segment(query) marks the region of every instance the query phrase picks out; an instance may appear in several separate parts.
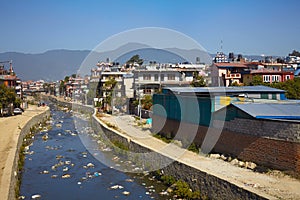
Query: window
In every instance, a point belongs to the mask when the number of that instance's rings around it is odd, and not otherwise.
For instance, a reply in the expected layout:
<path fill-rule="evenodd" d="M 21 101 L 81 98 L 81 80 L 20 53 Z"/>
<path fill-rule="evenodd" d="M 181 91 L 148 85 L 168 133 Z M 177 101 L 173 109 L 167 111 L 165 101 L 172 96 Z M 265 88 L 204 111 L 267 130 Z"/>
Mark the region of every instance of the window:
<path fill-rule="evenodd" d="M 168 74 L 168 80 L 175 80 L 175 74 Z"/>
<path fill-rule="evenodd" d="M 161 74 L 161 81 L 164 81 L 164 74 Z"/>
<path fill-rule="evenodd" d="M 289 80 L 290 79 L 290 75 L 286 75 L 286 80 Z"/>
<path fill-rule="evenodd" d="M 144 89 L 143 92 L 145 94 L 151 94 L 151 89 Z"/>
<path fill-rule="evenodd" d="M 151 80 L 151 75 L 149 74 L 143 74 L 143 80 Z"/>
<path fill-rule="evenodd" d="M 264 75 L 263 78 L 263 82 L 270 82 L 270 76 L 268 75 Z"/>
<path fill-rule="evenodd" d="M 154 81 L 158 81 L 158 74 L 155 74 L 154 77 Z"/>
<path fill-rule="evenodd" d="M 279 80 L 279 76 L 277 75 L 272 75 L 272 82 L 278 82 Z"/>

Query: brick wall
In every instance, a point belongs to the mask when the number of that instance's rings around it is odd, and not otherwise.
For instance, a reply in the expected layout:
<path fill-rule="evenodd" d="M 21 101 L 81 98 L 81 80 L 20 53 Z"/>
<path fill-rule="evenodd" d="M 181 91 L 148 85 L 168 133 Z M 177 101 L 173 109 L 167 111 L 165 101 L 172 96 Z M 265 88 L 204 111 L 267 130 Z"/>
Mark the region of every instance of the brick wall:
<path fill-rule="evenodd" d="M 300 123 L 298 122 L 281 121 L 261 120 L 253 120 L 249 119 L 235 118 L 236 119 L 229 121 L 225 121 L 223 130 L 227 130 L 240 133 L 243 134 L 253 135 L 262 137 L 266 137 L 283 140 L 289 141 L 300 142 Z M 219 127 L 221 122 L 215 119 L 214 123 L 214 127 Z"/>
<path fill-rule="evenodd" d="M 298 138 L 293 136 L 299 129 L 299 124 L 287 123 L 288 124 L 272 122 L 268 123 L 267 121 L 259 122 L 261 121 L 249 121 L 239 119 L 226 124 L 225 125 L 226 129 L 221 130 L 223 124 L 219 121 L 216 121 L 215 128 L 211 127 L 210 129 L 210 133 L 219 132 L 221 133 L 212 150 L 214 152 L 228 154 L 236 157 L 242 160 L 255 162 L 260 165 L 274 169 L 285 170 L 300 173 L 300 142 L 292 141 Z M 153 131 L 157 133 L 159 132 L 166 136 L 172 135 L 174 137 L 178 131 L 178 127 L 183 125 L 183 123 L 173 120 L 168 120 L 162 119 L 158 116 L 153 116 Z M 194 138 L 194 142 L 201 147 L 208 131 L 208 127 L 200 126 L 193 124 L 185 124 L 190 129 L 186 129 L 186 137 L 191 137 L 189 130 L 199 128 Z M 268 129 L 279 130 L 275 132 L 270 131 L 265 133 L 265 125 Z M 288 137 L 288 139 L 283 140 L 284 137 Z M 242 129 L 245 133 L 240 133 Z"/>

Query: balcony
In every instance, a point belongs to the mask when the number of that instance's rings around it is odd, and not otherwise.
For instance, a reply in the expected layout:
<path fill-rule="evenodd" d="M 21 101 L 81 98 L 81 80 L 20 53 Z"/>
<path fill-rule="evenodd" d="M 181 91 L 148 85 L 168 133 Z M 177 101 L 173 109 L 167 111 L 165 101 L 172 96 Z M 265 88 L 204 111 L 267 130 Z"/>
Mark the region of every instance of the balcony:
<path fill-rule="evenodd" d="M 239 73 L 234 73 L 230 74 L 227 74 L 225 75 L 225 79 L 240 79 L 241 78 L 241 74 Z"/>

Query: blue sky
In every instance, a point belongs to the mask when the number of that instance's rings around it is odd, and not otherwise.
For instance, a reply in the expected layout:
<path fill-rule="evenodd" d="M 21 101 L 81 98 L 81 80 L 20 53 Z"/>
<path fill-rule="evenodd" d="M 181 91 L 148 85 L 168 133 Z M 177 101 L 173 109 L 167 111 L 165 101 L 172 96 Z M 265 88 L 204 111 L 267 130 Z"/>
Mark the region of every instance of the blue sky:
<path fill-rule="evenodd" d="M 28 53 L 38 53 L 53 49 L 91 50 L 101 42 L 110 36 L 129 29 L 147 27 L 159 27 L 173 29 L 183 33 L 193 38 L 212 54 L 220 50 L 220 41 L 223 40 L 223 49 L 225 53 L 231 52 L 256 55 L 260 54 L 285 56 L 293 50 L 300 50 L 300 13 L 299 9 L 300 5 L 299 0 L 180 0 L 112 0 L 108 1 L 98 0 L 91 1 L 87 0 L 11 0 L 0 0 L 1 13 L 0 22 L 1 26 L 0 43 L 0 52 L 14 51 Z"/>

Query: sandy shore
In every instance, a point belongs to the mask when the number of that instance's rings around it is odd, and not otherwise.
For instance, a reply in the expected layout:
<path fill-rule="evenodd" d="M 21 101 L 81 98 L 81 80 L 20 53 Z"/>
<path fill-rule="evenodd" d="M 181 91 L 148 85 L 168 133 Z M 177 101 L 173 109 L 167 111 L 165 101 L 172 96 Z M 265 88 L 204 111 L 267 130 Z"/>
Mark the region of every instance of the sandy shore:
<path fill-rule="evenodd" d="M 33 105 L 29 105 L 29 108 L 21 115 L 12 116 L 8 117 L 4 117 L 0 118 L 0 189 L 1 199 L 7 199 L 8 197 L 9 190 L 13 166 L 15 156 L 17 148 L 19 138 L 21 130 L 31 118 L 39 114 L 40 114 L 49 109 L 48 107 L 38 107 Z"/>

